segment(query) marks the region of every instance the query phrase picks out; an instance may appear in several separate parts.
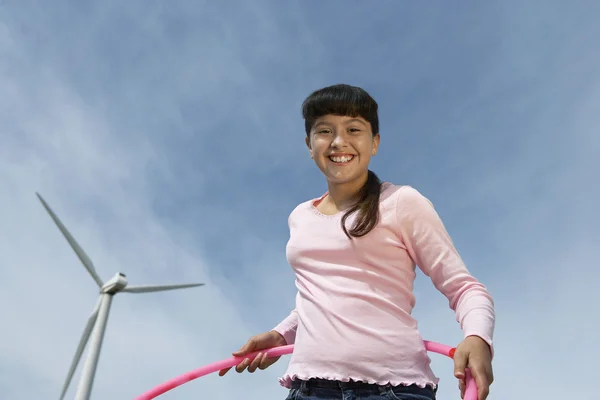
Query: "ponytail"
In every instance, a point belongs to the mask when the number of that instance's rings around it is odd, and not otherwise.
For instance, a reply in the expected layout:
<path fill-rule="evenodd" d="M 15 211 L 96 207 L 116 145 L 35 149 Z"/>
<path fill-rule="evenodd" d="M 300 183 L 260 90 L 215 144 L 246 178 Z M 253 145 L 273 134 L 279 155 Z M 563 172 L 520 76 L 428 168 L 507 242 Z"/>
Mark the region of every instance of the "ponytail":
<path fill-rule="evenodd" d="M 360 196 L 358 200 L 344 215 L 341 221 L 342 229 L 348 238 L 365 236 L 376 226 L 379 221 L 379 203 L 381 191 L 381 182 L 375 173 L 369 170 L 367 180 L 360 192 Z M 348 217 L 357 211 L 360 211 L 353 227 L 348 231 L 345 223 Z"/>

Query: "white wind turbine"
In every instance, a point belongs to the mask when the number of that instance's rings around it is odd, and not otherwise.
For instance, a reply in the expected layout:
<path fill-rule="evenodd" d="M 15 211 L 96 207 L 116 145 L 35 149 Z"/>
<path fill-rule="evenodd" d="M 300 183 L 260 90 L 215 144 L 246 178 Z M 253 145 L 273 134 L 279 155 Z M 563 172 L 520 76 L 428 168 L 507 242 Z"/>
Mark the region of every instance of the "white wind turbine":
<path fill-rule="evenodd" d="M 106 327 L 113 296 L 119 292 L 134 293 L 147 293 L 203 286 L 203 283 L 166 285 L 129 286 L 126 277 L 123 273 L 117 273 L 107 281 L 103 283 L 96 271 L 92 262 L 39 193 L 35 193 L 72 248 L 100 289 L 100 295 L 95 307 L 88 320 L 73 359 L 59 399 L 63 399 L 88 340 L 91 335 L 91 341 L 89 351 L 85 361 L 76 394 L 75 400 L 89 400 L 91 392 Z"/>

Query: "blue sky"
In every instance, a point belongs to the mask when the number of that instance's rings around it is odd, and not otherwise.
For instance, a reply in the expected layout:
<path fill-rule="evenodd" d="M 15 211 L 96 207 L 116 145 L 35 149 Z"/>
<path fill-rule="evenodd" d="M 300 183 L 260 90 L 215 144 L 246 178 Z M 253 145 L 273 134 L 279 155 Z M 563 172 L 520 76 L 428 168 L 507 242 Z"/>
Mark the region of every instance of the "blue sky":
<path fill-rule="evenodd" d="M 127 2 L 5 1 L 0 12 L 0 269 L 0 313 L 4 321 L 0 336 L 0 392 L 8 399 L 57 398 L 81 332 L 97 298 L 95 286 L 34 196 L 39 190 L 90 255 L 103 279 L 125 271 L 132 284 L 190 281 L 207 282 L 202 289 L 141 296 L 119 295 L 114 301 L 94 391 L 95 398 L 128 399 L 177 374 L 226 357 L 251 335 L 269 329 L 286 316 L 294 304 L 293 275 L 285 259 L 287 216 L 298 203 L 321 194 L 326 185 L 305 149 L 300 103 L 313 89 L 340 82 L 363 86 L 380 104 L 382 147 L 372 166 L 382 179 L 415 187 L 433 201 L 472 273 L 486 284 L 495 297 L 497 313 L 495 376 L 489 399 L 517 398 L 525 390 L 531 399 L 546 399 L 570 389 L 572 398 L 591 399 L 590 385 L 600 352 L 592 347 L 600 329 L 597 254 L 600 232 L 598 175 L 600 170 L 600 56 L 595 49 L 600 32 L 598 2 L 505 2 L 417 3 L 382 1 L 366 5 L 355 2 L 170 2 L 132 0 Z M 243 394 L 252 399 L 285 398 L 276 380 L 288 361 L 284 358 L 269 370 L 253 375 L 202 378 L 166 395 L 165 399 L 207 398 L 228 400 Z M 452 344 L 462 336 L 447 302 L 422 274 L 417 277 L 417 315 L 425 338 Z M 450 361 L 431 356 L 441 382 L 440 399 L 459 398 Z M 78 372 L 68 395 L 74 395 Z"/>

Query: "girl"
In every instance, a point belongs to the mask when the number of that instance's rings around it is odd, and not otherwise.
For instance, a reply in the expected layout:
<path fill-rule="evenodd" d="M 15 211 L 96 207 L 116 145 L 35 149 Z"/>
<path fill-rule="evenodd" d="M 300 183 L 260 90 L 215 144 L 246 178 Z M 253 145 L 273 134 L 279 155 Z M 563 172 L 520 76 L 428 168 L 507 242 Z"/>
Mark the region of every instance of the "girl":
<path fill-rule="evenodd" d="M 296 275 L 296 308 L 271 331 L 254 336 L 233 355 L 240 356 L 261 349 L 289 344 L 295 345 L 287 371 L 279 382 L 289 390 L 288 399 L 304 400 L 331 399 L 370 399 L 434 400 L 438 382 L 430 367 L 430 361 L 411 313 L 414 306 L 413 286 L 416 264 L 430 278 L 437 289 L 447 297 L 465 336 L 455 352 L 455 376 L 464 395 L 465 366 L 470 368 L 478 386 L 480 400 L 486 399 L 493 378 L 491 363 L 495 313 L 492 299 L 485 287 L 470 275 L 431 203 L 414 188 L 380 181 L 369 168 L 370 159 L 377 154 L 380 141 L 377 103 L 363 89 L 346 85 L 334 85 L 314 92 L 305 101 L 302 108 L 306 133 L 306 142 L 310 155 L 327 180 L 328 191 L 321 196 L 298 205 L 289 216 L 290 237 L 286 250 L 288 260 Z M 260 354 L 253 360 L 246 359 L 235 368 L 237 372 L 265 369 L 279 359 Z"/>

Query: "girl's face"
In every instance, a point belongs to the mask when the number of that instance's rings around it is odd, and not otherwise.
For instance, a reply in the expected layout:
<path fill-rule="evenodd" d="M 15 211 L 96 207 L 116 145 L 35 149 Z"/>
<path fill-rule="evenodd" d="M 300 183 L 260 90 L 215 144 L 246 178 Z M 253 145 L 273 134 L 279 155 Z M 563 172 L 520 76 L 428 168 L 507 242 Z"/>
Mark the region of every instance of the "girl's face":
<path fill-rule="evenodd" d="M 367 174 L 371 157 L 377 153 L 380 139 L 379 133 L 374 136 L 369 122 L 360 117 L 353 117 L 333 115 L 326 115 L 316 120 L 306 141 L 311 156 L 330 184 L 341 184 L 353 182 L 363 178 Z"/>

